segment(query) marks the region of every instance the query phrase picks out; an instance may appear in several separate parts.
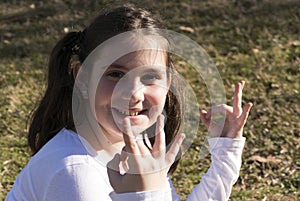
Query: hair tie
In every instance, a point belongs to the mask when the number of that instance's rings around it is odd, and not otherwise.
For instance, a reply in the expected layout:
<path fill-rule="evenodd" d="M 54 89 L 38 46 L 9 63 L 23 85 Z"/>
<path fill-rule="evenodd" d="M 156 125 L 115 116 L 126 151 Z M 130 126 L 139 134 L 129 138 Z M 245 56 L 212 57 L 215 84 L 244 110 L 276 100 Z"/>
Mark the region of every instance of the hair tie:
<path fill-rule="evenodd" d="M 70 51 L 72 55 L 78 55 L 80 51 L 81 47 L 80 49 L 81 44 L 85 37 L 85 30 L 83 31 L 73 32 L 69 33 L 72 34 L 65 43 L 65 46 L 63 47 L 63 51 Z"/>
<path fill-rule="evenodd" d="M 78 31 L 76 34 L 76 38 L 71 49 L 72 50 L 72 54 L 77 55 L 78 55 L 80 50 L 80 46 L 83 40 L 84 40 L 85 34 L 85 30 L 81 31 Z"/>
<path fill-rule="evenodd" d="M 82 42 L 85 36 L 85 30 L 81 31 L 78 31 L 77 33 L 78 41 L 81 42 Z"/>
<path fill-rule="evenodd" d="M 79 62 L 79 58 L 78 56 L 81 48 L 80 46 L 83 40 L 84 40 L 85 34 L 85 30 L 83 31 L 79 31 L 74 34 L 72 38 L 71 36 L 70 42 L 65 46 L 70 47 L 67 49 L 71 49 L 71 54 L 68 66 L 68 71 L 69 75 L 71 75 L 74 68 L 77 64 Z"/>

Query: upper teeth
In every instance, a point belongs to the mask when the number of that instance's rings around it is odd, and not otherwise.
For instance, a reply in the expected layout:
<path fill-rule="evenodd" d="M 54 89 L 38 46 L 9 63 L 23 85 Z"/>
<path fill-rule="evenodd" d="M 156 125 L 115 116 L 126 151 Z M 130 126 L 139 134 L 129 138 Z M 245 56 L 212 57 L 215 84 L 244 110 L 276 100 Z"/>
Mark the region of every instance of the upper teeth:
<path fill-rule="evenodd" d="M 139 112 L 136 112 L 124 111 L 117 109 L 117 111 L 124 115 L 131 116 L 137 116 Z"/>

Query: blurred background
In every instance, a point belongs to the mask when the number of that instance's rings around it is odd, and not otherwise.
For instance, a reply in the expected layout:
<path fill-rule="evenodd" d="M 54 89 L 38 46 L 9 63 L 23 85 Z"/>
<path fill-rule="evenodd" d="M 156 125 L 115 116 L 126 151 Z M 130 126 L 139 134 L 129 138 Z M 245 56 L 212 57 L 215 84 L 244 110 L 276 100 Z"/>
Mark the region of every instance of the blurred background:
<path fill-rule="evenodd" d="M 35 107 L 45 88 L 46 80 L 46 69 L 49 53 L 59 38 L 68 32 L 81 30 L 100 12 L 114 5 L 129 2 L 149 10 L 153 13 L 160 16 L 168 29 L 184 34 L 199 43 L 208 53 L 214 61 L 222 78 L 230 101 L 234 84 L 241 80 L 245 80 L 244 103 L 251 101 L 254 105 L 244 131 L 247 141 L 244 153 L 241 174 L 233 190 L 230 200 L 300 200 L 300 151 L 300 39 L 300 0 L 163 0 L 121 1 L 43 0 L 1 0 L 0 5 L 0 200 L 3 200 L 13 184 L 17 175 L 29 160 L 31 154 L 26 142 L 28 116 Z M 179 167 L 172 178 L 179 193 L 184 200 L 198 182 L 209 166 L 209 156 L 202 157 L 200 153 L 202 149 L 202 137 L 208 133 L 201 124 L 199 132 L 192 145 L 182 159 Z M 202 79 L 194 76 L 193 70 L 180 62 L 177 67 L 193 88 L 199 100 L 200 107 L 205 109 L 209 108 L 209 98 Z"/>

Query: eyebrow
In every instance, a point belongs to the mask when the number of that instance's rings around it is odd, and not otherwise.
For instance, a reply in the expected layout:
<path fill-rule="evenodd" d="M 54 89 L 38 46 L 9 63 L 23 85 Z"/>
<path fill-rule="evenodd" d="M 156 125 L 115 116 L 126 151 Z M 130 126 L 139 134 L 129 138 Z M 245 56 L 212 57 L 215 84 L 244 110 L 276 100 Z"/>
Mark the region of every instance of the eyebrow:
<path fill-rule="evenodd" d="M 163 71 L 163 70 L 162 66 L 149 65 L 145 65 L 142 67 L 146 67 L 145 71 L 159 72 Z M 130 69 L 126 66 L 116 63 L 112 63 L 109 67 L 112 67 L 117 69 L 121 69 L 132 70 Z"/>
<path fill-rule="evenodd" d="M 128 69 L 127 67 L 116 63 L 112 63 L 109 67 L 119 68 L 123 68 Z"/>

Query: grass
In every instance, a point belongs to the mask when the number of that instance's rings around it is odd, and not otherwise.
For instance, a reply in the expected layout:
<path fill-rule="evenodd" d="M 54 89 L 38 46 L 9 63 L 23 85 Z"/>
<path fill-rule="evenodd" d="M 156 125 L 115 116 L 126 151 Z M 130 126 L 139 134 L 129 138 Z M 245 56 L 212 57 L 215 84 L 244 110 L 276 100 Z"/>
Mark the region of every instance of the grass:
<path fill-rule="evenodd" d="M 252 101 L 254 106 L 246 126 L 244 134 L 247 138 L 247 143 L 244 151 L 241 175 L 232 192 L 230 200 L 300 200 L 299 175 L 300 159 L 300 125 L 299 121 L 300 111 L 300 5 L 298 0 L 243 0 L 239 1 L 225 0 L 206 0 L 202 1 L 190 0 L 158 1 L 154 4 L 149 0 L 144 0 L 142 6 L 160 14 L 165 21 L 168 28 L 186 35 L 200 44 L 214 60 L 223 80 L 227 93 L 227 99 L 231 98 L 233 84 L 242 79 L 246 80 L 247 84 L 244 93 L 244 102 Z M 12 186 L 17 175 L 26 164 L 31 154 L 27 147 L 26 136 L 27 129 L 26 124 L 28 115 L 32 110 L 43 92 L 45 84 L 45 75 L 48 55 L 57 39 L 64 34 L 64 30 L 80 30 L 109 1 L 91 1 L 84 3 L 78 0 L 57 0 L 53 2 L 32 0 L 4 1 L 0 3 L 0 188 L 0 200 L 2 200 Z M 201 176 L 209 166 L 209 157 L 200 157 L 203 136 L 206 132 L 201 124 L 198 136 L 183 158 L 173 178 L 175 186 L 183 199 L 189 194 L 193 186 L 201 180 Z M 201 79 L 195 78 L 193 70 L 187 68 L 181 68 L 181 72 L 193 87 L 201 107 L 209 107 L 209 102 L 207 92 Z"/>

